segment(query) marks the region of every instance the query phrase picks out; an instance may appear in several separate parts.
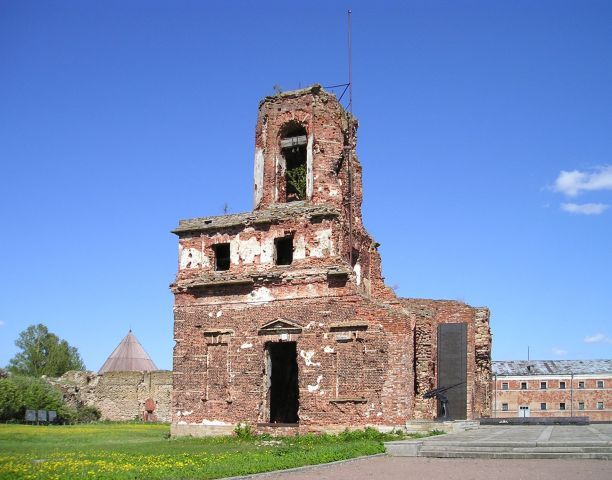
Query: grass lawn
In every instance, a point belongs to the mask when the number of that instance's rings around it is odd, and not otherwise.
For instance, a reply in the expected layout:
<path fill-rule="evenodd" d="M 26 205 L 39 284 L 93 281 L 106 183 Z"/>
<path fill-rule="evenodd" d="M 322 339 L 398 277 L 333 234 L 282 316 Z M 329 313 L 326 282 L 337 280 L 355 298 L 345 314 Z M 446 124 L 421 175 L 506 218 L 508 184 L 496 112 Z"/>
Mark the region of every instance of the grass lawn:
<path fill-rule="evenodd" d="M 0 479 L 59 479 L 87 478 L 138 479 L 208 479 L 283 469 L 305 465 L 323 463 L 384 452 L 383 441 L 398 439 L 397 435 L 381 434 L 372 430 L 343 433 L 339 435 L 307 435 L 292 437 L 250 437 L 168 438 L 169 426 L 156 424 L 89 424 L 70 426 L 0 425 Z"/>

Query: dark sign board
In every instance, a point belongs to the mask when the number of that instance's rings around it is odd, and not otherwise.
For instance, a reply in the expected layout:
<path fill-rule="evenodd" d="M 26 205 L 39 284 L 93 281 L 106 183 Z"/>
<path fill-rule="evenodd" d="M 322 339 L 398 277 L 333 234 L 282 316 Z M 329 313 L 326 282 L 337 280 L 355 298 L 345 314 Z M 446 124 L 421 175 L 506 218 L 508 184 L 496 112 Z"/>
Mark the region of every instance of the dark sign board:
<path fill-rule="evenodd" d="M 448 399 L 448 414 L 451 419 L 466 419 L 467 409 L 467 324 L 462 323 L 439 324 L 438 329 L 438 386 L 453 387 L 445 392 Z"/>

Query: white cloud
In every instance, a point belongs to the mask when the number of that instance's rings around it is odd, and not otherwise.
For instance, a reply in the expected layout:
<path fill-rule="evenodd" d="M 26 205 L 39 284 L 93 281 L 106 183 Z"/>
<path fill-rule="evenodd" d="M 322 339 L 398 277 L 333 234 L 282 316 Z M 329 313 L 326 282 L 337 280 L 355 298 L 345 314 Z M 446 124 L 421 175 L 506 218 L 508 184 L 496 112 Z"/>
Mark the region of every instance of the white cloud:
<path fill-rule="evenodd" d="M 612 165 L 607 165 L 596 169 L 592 173 L 578 170 L 568 171 L 561 171 L 554 184 L 553 190 L 564 194 L 571 197 L 576 196 L 585 191 L 612 190 Z"/>
<path fill-rule="evenodd" d="M 552 353 L 557 356 L 563 356 L 567 355 L 568 351 L 563 349 L 557 348 L 552 348 Z"/>
<path fill-rule="evenodd" d="M 597 333 L 594 335 L 590 336 L 586 336 L 583 341 L 586 343 L 612 343 L 612 339 L 611 339 L 602 333 Z"/>
<path fill-rule="evenodd" d="M 567 212 L 575 214 L 592 215 L 598 215 L 602 213 L 609 208 L 609 205 L 600 203 L 588 203 L 584 204 L 568 203 L 561 204 L 561 209 Z"/>

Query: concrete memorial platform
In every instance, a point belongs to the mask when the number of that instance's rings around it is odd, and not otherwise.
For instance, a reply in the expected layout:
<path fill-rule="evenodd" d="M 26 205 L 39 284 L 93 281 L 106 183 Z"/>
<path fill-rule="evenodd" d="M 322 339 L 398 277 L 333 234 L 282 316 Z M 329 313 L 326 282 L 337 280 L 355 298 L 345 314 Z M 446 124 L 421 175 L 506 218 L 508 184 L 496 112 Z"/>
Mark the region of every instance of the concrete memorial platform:
<path fill-rule="evenodd" d="M 416 440 L 408 440 L 385 443 L 387 453 L 392 456 L 399 456 L 451 458 L 499 458 L 520 459 L 543 458 L 603 459 L 608 460 L 612 459 L 612 424 L 596 424 L 592 425 L 519 425 L 485 426 L 475 429 Z"/>

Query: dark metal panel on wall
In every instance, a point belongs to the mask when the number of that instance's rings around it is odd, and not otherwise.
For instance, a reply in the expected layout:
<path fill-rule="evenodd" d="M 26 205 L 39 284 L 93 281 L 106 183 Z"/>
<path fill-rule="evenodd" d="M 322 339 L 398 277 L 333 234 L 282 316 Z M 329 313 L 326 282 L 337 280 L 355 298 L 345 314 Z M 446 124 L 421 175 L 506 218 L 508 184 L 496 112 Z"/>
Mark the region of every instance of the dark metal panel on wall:
<path fill-rule="evenodd" d="M 467 323 L 448 323 L 438 325 L 437 359 L 438 367 L 438 387 L 447 387 L 456 385 L 445 392 L 448 399 L 448 416 L 453 419 L 467 419 Z"/>

